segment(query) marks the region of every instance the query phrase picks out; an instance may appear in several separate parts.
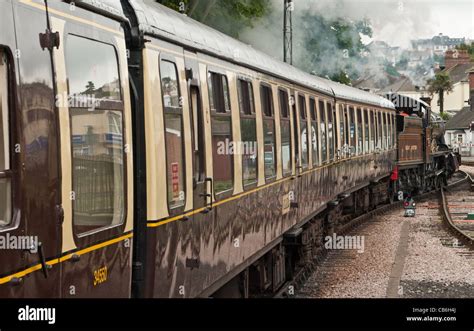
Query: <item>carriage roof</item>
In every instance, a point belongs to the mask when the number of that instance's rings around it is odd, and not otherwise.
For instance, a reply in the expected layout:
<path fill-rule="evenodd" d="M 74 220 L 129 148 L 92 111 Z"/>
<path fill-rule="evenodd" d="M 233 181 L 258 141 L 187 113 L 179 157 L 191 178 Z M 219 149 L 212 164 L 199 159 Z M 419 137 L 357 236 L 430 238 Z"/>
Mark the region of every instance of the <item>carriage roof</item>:
<path fill-rule="evenodd" d="M 388 108 L 394 109 L 393 104 L 383 97 L 312 75 L 286 63 L 280 61 L 248 45 L 226 35 L 216 30 L 155 2 L 150 0 L 128 0 L 135 12 L 138 19 L 139 27 L 144 34 L 171 41 L 192 49 L 224 59 L 228 61 L 288 80 L 292 82 L 347 101 L 353 101 Z M 119 1 L 113 0 L 98 1 L 94 0 L 79 0 L 76 4 L 98 9 L 102 11 L 108 11 L 112 16 L 125 17 Z"/>

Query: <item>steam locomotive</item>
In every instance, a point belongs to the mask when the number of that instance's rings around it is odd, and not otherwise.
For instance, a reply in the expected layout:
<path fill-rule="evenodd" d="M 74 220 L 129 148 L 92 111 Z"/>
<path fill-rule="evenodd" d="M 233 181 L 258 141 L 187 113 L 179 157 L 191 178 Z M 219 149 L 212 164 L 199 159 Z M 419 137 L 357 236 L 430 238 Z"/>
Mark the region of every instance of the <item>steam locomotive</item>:
<path fill-rule="evenodd" d="M 442 185 L 446 185 L 448 177 L 459 169 L 460 161 L 459 153 L 455 153 L 449 149 L 445 142 L 444 137 L 445 132 L 444 121 L 436 118 L 431 112 L 431 108 L 425 101 L 412 98 L 395 93 L 388 93 L 384 96 L 393 102 L 397 111 L 398 150 L 397 165 L 392 179 L 396 181 L 395 188 L 406 194 L 415 194 L 439 189 Z"/>
<path fill-rule="evenodd" d="M 353 217 L 395 199 L 400 192 L 438 188 L 458 167 L 452 154 L 439 143 L 439 125 L 431 120 L 428 106 L 417 100 L 422 109 L 399 107 L 386 98 L 309 75 L 154 2 L 139 0 L 106 1 L 84 0 L 77 1 L 3 0 L 0 5 L 0 243 L 12 249 L 0 249 L 0 297 L 57 297 L 61 298 L 98 297 L 251 297 L 277 293 L 292 276 L 294 271 L 322 254 L 322 237 L 336 232 Z"/>

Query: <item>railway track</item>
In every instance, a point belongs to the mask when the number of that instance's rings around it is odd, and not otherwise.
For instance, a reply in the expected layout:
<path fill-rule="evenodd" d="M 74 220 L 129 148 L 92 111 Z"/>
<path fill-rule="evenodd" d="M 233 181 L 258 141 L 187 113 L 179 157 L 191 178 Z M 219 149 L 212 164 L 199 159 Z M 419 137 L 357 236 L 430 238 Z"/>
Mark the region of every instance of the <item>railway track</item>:
<path fill-rule="evenodd" d="M 474 254 L 474 181 L 470 174 L 466 172 L 468 180 L 460 185 L 450 188 L 447 190 L 443 188 L 440 193 L 440 203 L 442 216 L 452 232 L 461 243 L 469 247 L 472 255 Z"/>
<path fill-rule="evenodd" d="M 461 162 L 462 166 L 469 167 L 474 167 L 474 162 L 468 161 L 463 161 Z"/>
<path fill-rule="evenodd" d="M 389 225 L 390 229 L 381 230 L 385 225 L 385 215 L 390 214 L 400 217 L 402 202 L 396 202 L 389 205 L 385 205 L 371 212 L 353 220 L 341 235 L 352 235 L 369 237 L 375 233 L 382 231 L 389 233 L 401 232 L 401 244 L 395 243 L 389 234 L 384 240 L 387 244 L 382 244 L 374 251 L 384 251 L 383 255 L 391 255 L 377 262 L 377 256 L 368 257 L 374 260 L 371 267 L 389 270 L 392 272 L 385 271 L 385 278 L 389 279 L 388 290 L 386 285 L 381 285 L 379 291 L 368 296 L 379 297 L 391 297 L 398 296 L 397 291 L 403 274 L 404 258 L 407 254 L 408 238 L 410 230 L 410 222 L 406 222 Z M 334 279 L 338 279 L 340 271 L 349 265 L 353 268 L 358 269 L 358 260 L 364 262 L 365 258 L 349 250 L 329 250 L 323 261 L 319 261 L 300 273 L 290 286 L 300 288 L 317 269 L 319 275 L 317 287 L 334 286 Z M 472 256 L 472 250 L 463 249 L 468 240 L 466 236 L 465 230 L 460 230 L 457 223 L 451 219 L 445 223 L 450 227 L 449 231 L 456 233 L 458 240 L 453 237 L 445 230 L 437 235 L 443 246 L 458 248 L 460 254 L 468 257 Z M 416 198 L 418 205 L 432 206 L 437 204 L 435 217 L 439 218 L 438 213 L 445 214 L 451 216 L 449 210 L 440 207 L 449 206 L 449 203 L 442 204 L 447 195 L 444 189 L 439 191 L 434 191 L 419 195 Z M 471 180 L 467 172 L 461 171 L 450 181 L 447 189 L 454 192 L 460 187 L 465 188 L 471 186 Z M 474 192 L 471 204 L 474 208 Z M 402 256 L 401 260 L 397 262 L 398 254 Z M 347 279 L 339 279 L 344 284 Z M 391 260 L 395 261 L 392 266 Z M 362 287 L 359 292 L 364 291 Z M 367 291 L 372 290 L 367 287 Z M 374 278 L 375 283 L 378 280 Z"/>
<path fill-rule="evenodd" d="M 318 265 L 325 260 L 326 256 L 323 256 L 321 260 L 314 261 L 312 264 L 298 270 L 294 275 L 293 280 L 289 281 L 282 287 L 280 291 L 276 293 L 275 297 L 289 297 L 288 292 L 292 293 L 294 289 L 301 287 L 314 272 Z M 398 201 L 391 204 L 382 205 L 375 209 L 363 215 L 357 217 L 352 220 L 343 226 L 341 230 L 337 232 L 341 235 L 349 233 L 369 220 L 402 206 L 402 201 Z"/>

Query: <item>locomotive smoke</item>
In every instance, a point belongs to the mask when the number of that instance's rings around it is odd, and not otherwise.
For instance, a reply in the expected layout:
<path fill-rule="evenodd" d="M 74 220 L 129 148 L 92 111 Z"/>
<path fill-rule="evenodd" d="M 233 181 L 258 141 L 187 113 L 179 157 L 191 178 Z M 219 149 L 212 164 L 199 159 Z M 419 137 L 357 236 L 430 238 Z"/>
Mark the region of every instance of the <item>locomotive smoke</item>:
<path fill-rule="evenodd" d="M 411 49 L 411 39 L 432 36 L 434 23 L 427 1 L 369 0 L 326 0 L 320 1 L 294 0 L 295 9 L 293 13 L 293 40 L 294 64 L 304 70 L 310 72 L 315 68 L 310 68 L 306 60 L 312 57 L 311 50 L 306 46 L 305 35 L 308 29 L 312 29 L 315 35 L 320 36 L 320 42 L 327 51 L 320 55 L 325 70 L 331 75 L 339 73 L 342 63 L 347 64 L 356 69 L 360 75 L 368 72 L 379 80 L 386 80 L 383 70 L 378 61 L 370 56 L 366 57 L 362 63 L 359 57 L 347 57 L 332 36 L 328 36 L 326 30 L 318 29 L 318 25 L 312 25 L 301 18 L 307 14 L 322 16 L 327 20 L 335 20 L 342 18 L 347 21 L 355 21 L 368 20 L 373 30 L 373 40 L 380 40 L 385 41 L 392 46 L 399 46 L 404 49 Z M 244 41 L 280 60 L 283 60 L 282 39 L 283 2 L 279 0 L 271 0 L 272 10 L 269 15 L 258 22 L 254 27 L 242 32 L 240 38 Z M 353 32 L 351 37 L 355 45 L 361 36 L 364 43 L 370 42 L 370 38 Z M 406 73 L 416 79 L 415 71 Z M 430 72 L 430 67 L 425 69 Z"/>

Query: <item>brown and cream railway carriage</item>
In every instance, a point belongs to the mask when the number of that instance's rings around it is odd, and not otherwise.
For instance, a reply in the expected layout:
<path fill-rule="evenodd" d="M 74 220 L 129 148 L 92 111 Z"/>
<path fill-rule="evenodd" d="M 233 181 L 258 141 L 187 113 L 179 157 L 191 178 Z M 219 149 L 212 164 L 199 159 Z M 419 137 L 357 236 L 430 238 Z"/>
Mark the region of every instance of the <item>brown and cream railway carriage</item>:
<path fill-rule="evenodd" d="M 348 219 L 389 200 L 393 195 L 390 179 L 397 155 L 395 109 L 387 99 L 304 73 L 152 1 L 63 1 L 5 0 L 0 2 L 0 84 L 2 167 L 0 174 L 1 236 L 36 236 L 41 243 L 39 249 L 0 250 L 0 297 L 244 297 L 276 292 L 292 275 L 292 270 L 321 254 L 323 235 L 336 231 Z"/>

